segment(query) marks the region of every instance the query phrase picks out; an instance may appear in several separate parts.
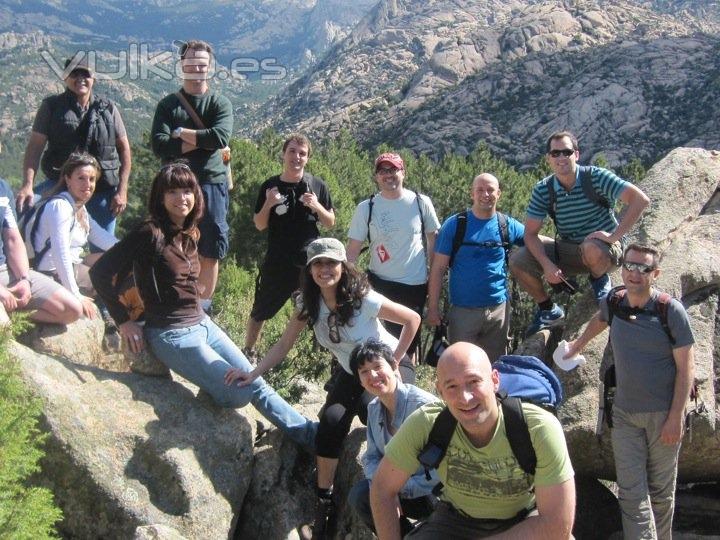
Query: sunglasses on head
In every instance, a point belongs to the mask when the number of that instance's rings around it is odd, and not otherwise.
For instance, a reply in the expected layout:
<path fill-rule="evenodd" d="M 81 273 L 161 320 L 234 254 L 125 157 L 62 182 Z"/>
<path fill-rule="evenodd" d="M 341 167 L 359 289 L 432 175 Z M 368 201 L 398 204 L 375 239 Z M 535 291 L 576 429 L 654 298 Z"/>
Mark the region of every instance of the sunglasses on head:
<path fill-rule="evenodd" d="M 70 72 L 69 77 L 74 78 L 82 77 L 83 78 L 92 78 L 90 73 L 87 69 L 77 68 L 79 69 L 74 69 Z"/>
<path fill-rule="evenodd" d="M 626 262 L 622 263 L 623 268 L 630 272 L 634 271 L 638 271 L 643 274 L 647 274 L 653 271 L 656 267 L 642 263 Z"/>
<path fill-rule="evenodd" d="M 549 155 L 554 158 L 560 157 L 561 155 L 565 157 L 569 157 L 573 155 L 576 151 L 573 149 L 554 149 L 549 151 Z"/>

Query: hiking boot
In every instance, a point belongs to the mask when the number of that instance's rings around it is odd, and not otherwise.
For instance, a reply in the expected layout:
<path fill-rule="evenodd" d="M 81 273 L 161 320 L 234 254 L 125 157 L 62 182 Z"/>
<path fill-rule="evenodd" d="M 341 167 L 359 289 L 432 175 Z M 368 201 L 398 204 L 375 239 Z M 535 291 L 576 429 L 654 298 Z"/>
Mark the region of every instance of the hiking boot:
<path fill-rule="evenodd" d="M 331 531 L 334 525 L 335 507 L 333 499 L 318 497 L 317 502 L 314 521 L 312 525 L 303 525 L 300 530 L 300 537 L 304 540 L 322 540 L 331 538 Z"/>
<path fill-rule="evenodd" d="M 542 329 L 556 326 L 564 323 L 564 316 L 565 318 L 564 310 L 556 304 L 553 304 L 552 308 L 548 310 L 542 310 L 538 309 L 535 314 L 532 324 L 527 328 L 527 336 L 529 336 L 536 333 Z"/>
<path fill-rule="evenodd" d="M 610 291 L 612 287 L 611 281 L 608 274 L 606 273 L 601 276 L 597 278 L 590 278 L 590 283 L 596 300 L 598 304 Z"/>

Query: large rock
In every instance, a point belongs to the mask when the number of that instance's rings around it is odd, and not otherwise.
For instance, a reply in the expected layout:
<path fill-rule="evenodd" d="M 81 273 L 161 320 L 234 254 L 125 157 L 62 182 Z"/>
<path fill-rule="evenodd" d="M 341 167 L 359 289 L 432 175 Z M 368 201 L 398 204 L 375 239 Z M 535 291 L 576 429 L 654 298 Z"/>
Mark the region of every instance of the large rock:
<path fill-rule="evenodd" d="M 196 388 L 187 383 L 127 373 L 114 373 L 39 354 L 17 343 L 11 343 L 10 354 L 19 360 L 24 378 L 44 403 L 43 427 L 50 434 L 40 482 L 50 488 L 64 513 L 60 532 L 74 538 L 116 538 L 149 537 L 224 538 L 228 536 L 250 486 L 259 476 L 254 470 L 254 427 L 259 417 L 251 406 L 240 411 L 222 409 L 195 397 Z M 311 467 L 310 459 L 296 459 L 300 451 L 273 431 L 273 451 L 282 457 L 274 472 L 286 471 L 278 476 L 302 480 L 308 486 Z M 255 530 L 264 538 L 285 538 L 288 531 L 300 524 L 298 515 L 296 523 L 274 524 L 273 535 L 264 534 L 270 525 Z M 272 480 L 267 486 L 274 495 L 285 488 Z M 304 492 L 294 504 L 306 504 L 309 499 Z M 280 534 L 280 526 L 284 526 L 284 536 Z"/>
<path fill-rule="evenodd" d="M 692 416 L 692 433 L 684 438 L 680 457 L 679 482 L 720 481 L 720 418 L 718 414 L 719 400 L 715 382 L 720 375 L 720 318 L 718 310 L 720 287 L 720 213 L 705 213 L 714 206 L 713 199 L 720 177 L 720 154 L 697 149 L 677 149 L 651 169 L 641 187 L 651 198 L 652 204 L 634 233 L 634 238 L 655 244 L 662 250 L 661 269 L 658 286 L 681 299 L 689 313 L 696 342 L 695 349 L 696 378 L 699 386 L 698 406 L 702 403 L 704 411 Z M 615 474 L 608 429 L 599 436 L 595 435 L 600 395 L 599 378 L 604 369 L 612 360 L 611 352 L 607 346 L 607 334 L 600 334 L 584 351 L 588 363 L 569 373 L 560 372 L 567 398 L 558 415 L 564 426 L 575 470 L 579 473 L 599 478 L 614 479 Z M 597 308 L 587 295 L 569 312 L 565 338 L 570 339 L 578 335 Z M 617 283 L 621 280 L 616 273 L 612 280 Z"/>
<path fill-rule="evenodd" d="M 107 367 L 103 364 L 106 355 L 102 345 L 105 328 L 105 324 L 101 318 L 97 317 L 93 319 L 82 318 L 72 324 L 66 325 L 44 324 L 38 323 L 20 337 L 22 342 L 35 351 L 53 356 L 71 359 L 74 363 L 91 366 Z"/>

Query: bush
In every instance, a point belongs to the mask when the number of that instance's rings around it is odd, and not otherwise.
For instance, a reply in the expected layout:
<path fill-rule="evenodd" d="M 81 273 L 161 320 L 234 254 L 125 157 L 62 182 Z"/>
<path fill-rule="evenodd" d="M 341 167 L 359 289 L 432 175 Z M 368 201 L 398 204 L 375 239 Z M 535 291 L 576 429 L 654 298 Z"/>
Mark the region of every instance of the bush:
<path fill-rule="evenodd" d="M 11 336 L 10 329 L 0 327 L 0 538 L 24 539 L 57 538 L 53 525 L 62 518 L 62 513 L 54 504 L 52 494 L 47 489 L 29 486 L 27 482 L 30 475 L 40 470 L 39 461 L 43 455 L 41 447 L 45 437 L 38 429 L 38 419 L 41 412 L 41 400 L 32 396 L 22 382 L 19 375 L 20 369 L 16 361 L 8 357 L 6 345 Z"/>

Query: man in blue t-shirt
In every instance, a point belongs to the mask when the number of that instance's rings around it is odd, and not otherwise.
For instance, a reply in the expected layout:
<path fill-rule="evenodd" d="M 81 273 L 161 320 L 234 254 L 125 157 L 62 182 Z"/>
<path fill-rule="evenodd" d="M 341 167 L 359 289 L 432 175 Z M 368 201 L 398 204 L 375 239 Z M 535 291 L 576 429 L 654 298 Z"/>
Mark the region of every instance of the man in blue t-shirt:
<path fill-rule="evenodd" d="M 608 271 L 620 265 L 622 250 L 621 240 L 631 229 L 649 203 L 649 198 L 637 187 L 621 179 L 608 170 L 597 167 L 582 168 L 578 166 L 579 151 L 576 137 L 567 131 L 553 133 L 546 142 L 547 161 L 554 174 L 538 182 L 533 188 L 525 222 L 525 247 L 514 254 L 510 261 L 511 270 L 520 285 L 539 305 L 534 320 L 528 330 L 528 335 L 560 323 L 564 318 L 564 310 L 554 302 L 542 283 L 543 276 L 549 285 L 561 288 L 567 277 L 588 273 L 595 298 L 599 301 L 611 288 Z M 556 240 L 538 235 L 547 215 L 555 221 Z M 619 223 L 615 218 L 613 210 L 618 199 L 627 206 Z M 588 197 L 587 188 L 599 199 L 604 198 L 608 207 Z M 591 183 L 584 188 L 581 173 L 589 175 Z M 551 204 L 550 190 L 555 194 L 555 205 Z"/>
<path fill-rule="evenodd" d="M 626 295 L 619 302 L 617 308 L 623 310 L 610 317 L 610 301 L 604 301 L 581 335 L 570 343 L 566 359 L 580 353 L 586 344 L 610 325 L 610 342 L 612 347 L 617 384 L 612 413 L 612 430 L 611 435 L 625 538 L 644 538 L 671 539 L 675 488 L 679 450 L 684 430 L 685 411 L 694 378 L 694 339 L 687 313 L 679 300 L 671 299 L 667 306 L 667 332 L 663 327 L 658 305 L 660 296 L 654 285 L 659 273 L 659 252 L 652 247 L 632 243 L 625 252 L 621 273 Z"/>
<path fill-rule="evenodd" d="M 496 208 L 501 192 L 498 179 L 491 174 L 482 173 L 473 180 L 471 194 L 473 205 L 466 213 L 466 229 L 460 247 L 452 258 L 453 245 L 460 215 L 456 214 L 447 219 L 442 226 L 435 247 L 428 285 L 428 308 L 426 319 L 427 325 L 436 326 L 441 323 L 439 302 L 442 280 L 446 270 L 450 268 L 449 288 L 450 308 L 448 314 L 448 338 L 451 343 L 463 341 L 475 344 L 485 351 L 492 362 L 507 351 L 510 312 L 505 251 L 502 245 L 502 238 Z M 508 244 L 523 246 L 524 226 L 514 219 L 507 216 Z"/>

